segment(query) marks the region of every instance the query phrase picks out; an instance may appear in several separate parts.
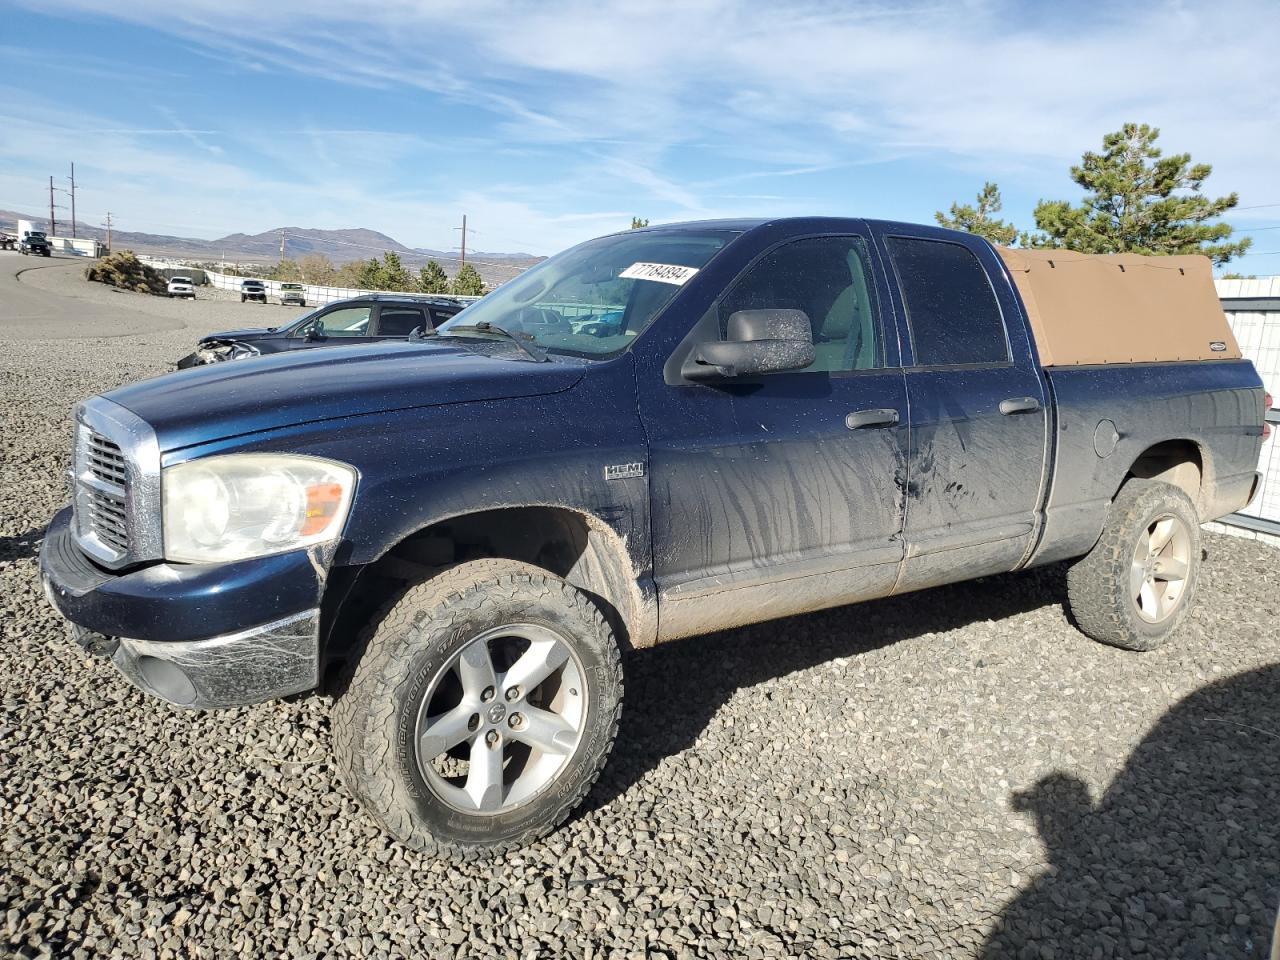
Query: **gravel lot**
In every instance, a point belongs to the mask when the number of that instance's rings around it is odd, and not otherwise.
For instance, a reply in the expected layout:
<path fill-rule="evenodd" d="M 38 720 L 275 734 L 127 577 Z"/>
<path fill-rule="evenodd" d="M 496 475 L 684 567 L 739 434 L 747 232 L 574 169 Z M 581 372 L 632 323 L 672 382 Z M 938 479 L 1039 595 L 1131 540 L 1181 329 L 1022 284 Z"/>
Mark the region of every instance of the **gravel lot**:
<path fill-rule="evenodd" d="M 0 606 L 0 954 L 69 957 L 922 957 L 1264 957 L 1280 890 L 1280 553 L 1250 541 L 1208 535 L 1199 602 L 1186 628 L 1166 650 L 1140 656 L 1092 644 L 1067 621 L 1061 569 L 1004 577 L 739 630 L 630 656 L 624 728 L 614 758 L 584 809 L 553 837 L 508 860 L 455 867 L 425 859 L 385 838 L 346 795 L 328 761 L 328 704 L 319 698 L 209 714 L 182 713 L 144 696 L 69 644 L 39 591 L 35 558 L 43 526 L 62 500 L 71 403 L 85 395 L 165 370 L 203 331 L 294 317 L 298 310 L 210 301 L 179 302 L 111 292 L 79 280 L 80 264 L 53 264 L 13 277 L 27 262 L 0 254 Z"/>

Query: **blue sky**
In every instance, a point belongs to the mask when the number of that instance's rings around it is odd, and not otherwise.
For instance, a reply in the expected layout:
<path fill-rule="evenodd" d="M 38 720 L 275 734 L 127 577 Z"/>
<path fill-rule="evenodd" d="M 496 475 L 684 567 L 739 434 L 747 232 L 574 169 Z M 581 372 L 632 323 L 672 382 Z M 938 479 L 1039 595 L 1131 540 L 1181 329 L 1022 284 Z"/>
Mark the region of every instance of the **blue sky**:
<path fill-rule="evenodd" d="M 528 3 L 191 0 L 181 5 L 135 0 L 109 11 L 91 0 L 39 0 L 0 7 L 0 208 L 47 210 L 47 181 L 76 161 L 79 219 L 98 223 L 109 208 L 122 229 L 205 237 L 281 226 L 374 228 L 413 246 L 454 248 L 461 214 L 469 215 L 471 249 L 545 253 L 628 224 L 633 213 L 654 220 L 826 213 L 924 221 L 993 178 L 1004 191 L 1006 216 L 1027 227 L 1037 199 L 1077 197 L 1066 168 L 1129 118 L 1158 125 L 1167 153 L 1185 150 L 1215 166 L 1208 193 L 1240 192 L 1242 208 L 1230 220 L 1255 238 L 1255 253 L 1232 266 L 1252 274 L 1279 273 L 1280 215 L 1280 19 L 1272 2 L 1110 4 L 914 3 L 759 3 L 707 0 L 671 5 L 612 0 Z"/>

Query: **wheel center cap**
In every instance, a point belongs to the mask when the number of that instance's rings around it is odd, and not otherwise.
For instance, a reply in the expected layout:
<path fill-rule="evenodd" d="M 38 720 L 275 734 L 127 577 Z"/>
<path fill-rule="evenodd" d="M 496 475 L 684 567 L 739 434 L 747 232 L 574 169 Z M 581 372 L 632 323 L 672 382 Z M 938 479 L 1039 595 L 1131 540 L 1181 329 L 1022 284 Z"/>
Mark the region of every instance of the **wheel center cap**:
<path fill-rule="evenodd" d="M 489 723 L 497 725 L 502 722 L 506 714 L 506 705 L 500 702 L 495 702 L 488 707 L 486 714 Z"/>

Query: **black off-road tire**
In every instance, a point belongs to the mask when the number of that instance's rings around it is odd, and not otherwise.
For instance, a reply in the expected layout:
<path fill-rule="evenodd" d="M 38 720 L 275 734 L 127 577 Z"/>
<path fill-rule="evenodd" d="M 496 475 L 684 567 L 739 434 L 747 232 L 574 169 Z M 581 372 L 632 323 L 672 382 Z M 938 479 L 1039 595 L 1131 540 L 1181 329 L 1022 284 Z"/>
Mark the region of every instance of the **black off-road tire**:
<path fill-rule="evenodd" d="M 586 795 L 602 769 L 616 738 L 623 694 L 621 659 L 615 636 L 599 609 L 587 596 L 563 580 L 535 566 L 510 560 L 484 559 L 454 566 L 411 588 L 390 602 L 365 630 L 358 657 L 337 684 L 340 693 L 332 714 L 333 746 L 337 766 L 345 785 L 368 812 L 402 842 L 431 855 L 456 860 L 498 855 L 530 843 L 557 828 Z M 464 645 L 486 630 L 503 623 L 537 623 L 558 633 L 580 659 L 589 704 L 578 748 L 555 780 L 525 805 L 494 815 L 468 815 L 449 807 L 428 786 L 418 766 L 413 736 L 421 702 L 433 677 Z"/>
<path fill-rule="evenodd" d="M 1109 508 L 1102 535 L 1092 550 L 1068 569 L 1067 580 L 1069 607 L 1078 627 L 1091 638 L 1110 645 L 1134 651 L 1149 651 L 1158 647 L 1181 626 L 1194 601 L 1201 559 L 1200 522 L 1195 505 L 1182 489 L 1160 481 L 1132 479 L 1125 484 Z M 1152 522 L 1166 514 L 1179 518 L 1191 536 L 1186 580 L 1175 610 L 1159 624 L 1145 621 L 1139 614 L 1129 588 L 1132 559 L 1140 537 Z"/>

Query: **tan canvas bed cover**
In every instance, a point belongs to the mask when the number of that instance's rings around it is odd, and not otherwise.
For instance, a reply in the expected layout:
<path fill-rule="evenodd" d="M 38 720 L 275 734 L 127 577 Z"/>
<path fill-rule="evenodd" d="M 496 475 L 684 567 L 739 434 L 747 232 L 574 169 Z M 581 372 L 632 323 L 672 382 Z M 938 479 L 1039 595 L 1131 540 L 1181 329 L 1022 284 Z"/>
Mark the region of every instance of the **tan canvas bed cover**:
<path fill-rule="evenodd" d="M 1201 256 L 1094 255 L 1062 250 L 1028 250 L 997 247 L 1023 300 L 1043 366 L 1234 359 L 1243 356 L 1224 316 L 1214 285 L 1209 258 Z"/>

